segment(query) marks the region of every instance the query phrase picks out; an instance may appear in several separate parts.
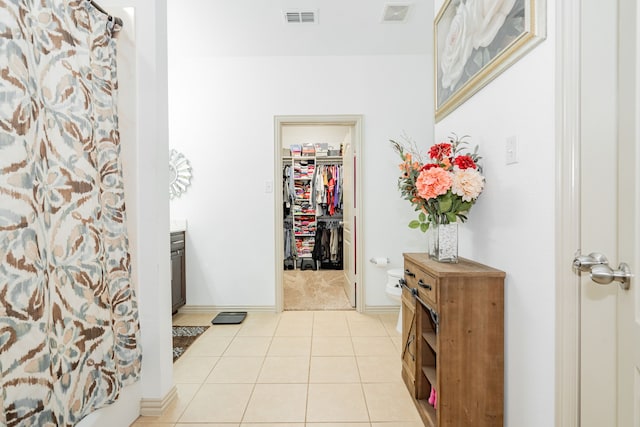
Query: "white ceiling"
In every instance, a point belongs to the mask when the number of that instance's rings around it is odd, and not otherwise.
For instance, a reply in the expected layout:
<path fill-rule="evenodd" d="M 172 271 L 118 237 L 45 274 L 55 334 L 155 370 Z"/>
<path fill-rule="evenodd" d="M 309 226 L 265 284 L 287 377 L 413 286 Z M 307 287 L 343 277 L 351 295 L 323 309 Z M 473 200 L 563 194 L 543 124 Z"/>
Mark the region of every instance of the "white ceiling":
<path fill-rule="evenodd" d="M 174 56 L 256 56 L 361 55 L 424 54 L 433 52 L 432 40 L 433 0 L 386 1 L 382 0 L 168 0 L 168 33 L 169 55 Z M 406 23 L 384 23 L 382 17 L 386 4 L 411 4 Z M 284 10 L 317 10 L 318 24 L 285 23 Z"/>

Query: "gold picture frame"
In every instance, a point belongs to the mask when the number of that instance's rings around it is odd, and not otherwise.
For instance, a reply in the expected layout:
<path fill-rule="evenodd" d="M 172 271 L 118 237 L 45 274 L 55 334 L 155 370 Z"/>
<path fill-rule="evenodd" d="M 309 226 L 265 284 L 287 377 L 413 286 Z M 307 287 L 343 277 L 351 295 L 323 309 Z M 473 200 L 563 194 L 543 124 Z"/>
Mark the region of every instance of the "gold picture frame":
<path fill-rule="evenodd" d="M 546 38 L 546 5 L 544 0 L 445 0 L 434 22 L 434 92 L 435 122 L 439 121 L 454 110 L 535 46 Z"/>

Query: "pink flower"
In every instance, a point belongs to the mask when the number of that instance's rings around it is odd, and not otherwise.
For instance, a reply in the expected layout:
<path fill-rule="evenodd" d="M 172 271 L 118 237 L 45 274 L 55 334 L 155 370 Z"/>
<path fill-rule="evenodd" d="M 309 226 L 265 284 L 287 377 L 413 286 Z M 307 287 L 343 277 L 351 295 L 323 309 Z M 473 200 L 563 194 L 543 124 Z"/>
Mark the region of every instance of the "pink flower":
<path fill-rule="evenodd" d="M 432 168 L 421 171 L 416 181 L 416 185 L 419 196 L 425 199 L 431 199 L 446 193 L 452 185 L 452 178 L 448 172 L 441 168 Z"/>

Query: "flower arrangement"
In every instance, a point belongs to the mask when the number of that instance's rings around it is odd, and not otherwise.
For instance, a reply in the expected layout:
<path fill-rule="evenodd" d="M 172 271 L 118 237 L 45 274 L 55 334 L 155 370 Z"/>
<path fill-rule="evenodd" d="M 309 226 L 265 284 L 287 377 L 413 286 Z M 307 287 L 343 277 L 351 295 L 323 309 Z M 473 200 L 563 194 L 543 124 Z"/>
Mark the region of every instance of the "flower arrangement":
<path fill-rule="evenodd" d="M 394 140 L 390 140 L 394 149 L 402 159 L 400 166 L 401 174 L 398 180 L 398 186 L 403 198 L 409 201 L 419 213 L 418 219 L 410 222 L 409 227 L 414 229 L 419 228 L 425 233 L 431 224 L 446 224 L 466 221 L 469 211 L 484 188 L 484 179 L 481 167 L 478 162 L 481 158 L 478 154 L 478 146 L 475 147 L 473 152 L 467 154 L 463 153 L 467 145 L 466 136 L 459 138 L 454 134 L 447 141 L 433 145 L 428 151 L 429 161 L 424 162 L 414 142 L 405 137 L 410 144 L 409 149 Z"/>

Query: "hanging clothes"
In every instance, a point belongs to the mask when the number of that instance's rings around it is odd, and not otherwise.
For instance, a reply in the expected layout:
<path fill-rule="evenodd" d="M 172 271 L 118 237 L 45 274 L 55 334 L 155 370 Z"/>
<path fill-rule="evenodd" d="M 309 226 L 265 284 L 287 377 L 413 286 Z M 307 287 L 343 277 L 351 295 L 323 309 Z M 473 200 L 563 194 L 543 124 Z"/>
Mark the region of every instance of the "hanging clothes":
<path fill-rule="evenodd" d="M 313 259 L 319 262 L 322 269 L 343 269 L 343 228 L 341 222 L 337 220 L 319 220 L 315 236 L 315 243 L 312 254 Z"/>
<path fill-rule="evenodd" d="M 294 236 L 293 231 L 293 222 L 290 218 L 283 221 L 284 233 L 284 259 L 294 259 L 297 255 Z"/>
<path fill-rule="evenodd" d="M 0 81 L 3 106 L 0 111 L 0 294 L 3 313 L 0 319 L 0 403 L 2 407 L 0 425 L 17 427 L 38 426 L 73 426 L 91 412 L 116 400 L 122 387 L 139 379 L 141 363 L 137 302 L 131 280 L 116 104 L 116 34 L 121 27 L 86 0 L 68 2 L 43 0 L 35 2 L 7 1 L 0 10 Z"/>
<path fill-rule="evenodd" d="M 316 168 L 314 179 L 314 191 L 312 200 L 317 216 L 322 216 L 326 215 L 330 216 L 341 215 L 343 206 L 342 201 L 342 165 L 328 164 L 323 164 Z"/>
<path fill-rule="evenodd" d="M 293 167 L 290 165 L 285 165 L 283 168 L 283 212 L 285 217 L 291 214 L 291 209 L 294 204 L 296 192 L 295 191 L 293 176 Z"/>

